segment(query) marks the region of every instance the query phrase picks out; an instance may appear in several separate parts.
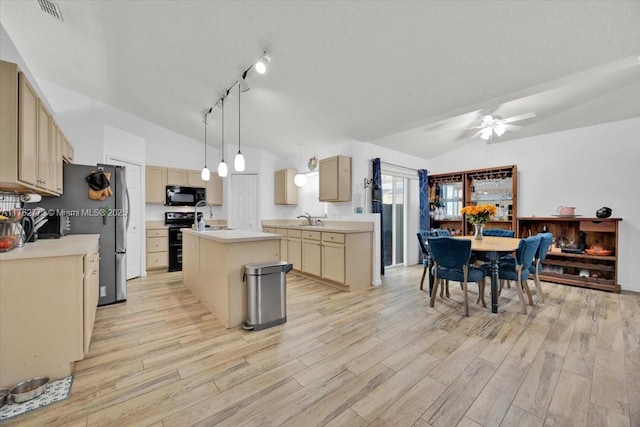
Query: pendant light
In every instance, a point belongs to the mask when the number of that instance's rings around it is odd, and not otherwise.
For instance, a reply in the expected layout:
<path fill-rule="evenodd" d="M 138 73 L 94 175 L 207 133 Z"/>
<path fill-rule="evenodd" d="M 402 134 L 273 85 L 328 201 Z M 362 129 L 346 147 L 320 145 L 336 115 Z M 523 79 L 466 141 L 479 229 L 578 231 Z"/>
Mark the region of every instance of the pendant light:
<path fill-rule="evenodd" d="M 240 147 L 241 138 L 240 136 L 241 120 L 240 122 L 241 116 L 241 104 L 240 100 L 241 96 L 241 86 L 242 85 L 238 84 L 238 152 L 235 157 L 234 162 L 234 167 L 237 172 L 243 172 L 245 169 L 245 160 L 241 152 Z"/>
<path fill-rule="evenodd" d="M 201 177 L 202 181 L 209 181 L 210 179 L 210 172 L 208 168 L 206 163 L 207 161 L 207 125 L 208 125 L 207 121 L 207 117 L 208 113 L 206 113 L 203 118 L 204 123 L 205 127 L 204 138 L 204 146 L 205 150 L 204 159 L 204 167 L 201 172 Z"/>
<path fill-rule="evenodd" d="M 228 169 L 227 165 L 224 160 L 224 97 L 221 102 L 222 117 L 221 130 L 222 128 L 221 137 L 221 160 L 218 166 L 218 175 L 221 177 L 226 177 L 228 173 Z"/>
<path fill-rule="evenodd" d="M 294 178 L 294 182 L 297 187 L 302 187 L 306 185 L 307 183 L 307 176 L 299 171 L 298 172 Z M 299 147 L 299 164 L 302 165 L 301 157 L 301 149 L 302 145 L 298 143 Z"/>

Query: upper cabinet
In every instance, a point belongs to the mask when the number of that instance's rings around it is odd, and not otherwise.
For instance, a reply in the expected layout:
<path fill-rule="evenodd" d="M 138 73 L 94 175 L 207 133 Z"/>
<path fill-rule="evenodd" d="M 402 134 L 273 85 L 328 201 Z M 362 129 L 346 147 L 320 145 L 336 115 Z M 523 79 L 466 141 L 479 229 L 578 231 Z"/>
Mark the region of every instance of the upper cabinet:
<path fill-rule="evenodd" d="M 16 64 L 0 61 L 0 129 L 0 149 L 2 153 L 0 157 L 0 190 L 27 192 L 34 192 L 45 195 L 62 195 L 62 164 L 64 151 L 61 144 L 67 140 L 49 111 L 25 76 L 19 69 Z"/>
<path fill-rule="evenodd" d="M 146 203 L 155 204 L 165 204 L 165 194 L 167 185 L 176 185 L 196 187 L 204 187 L 206 190 L 206 202 L 217 207 L 223 205 L 223 180 L 218 174 L 212 172 L 209 181 L 202 181 L 201 176 L 201 171 L 171 168 L 147 165 L 146 168 Z"/>
<path fill-rule="evenodd" d="M 298 188 L 294 182 L 294 178 L 297 173 L 296 169 L 282 169 L 274 172 L 274 204 L 279 205 L 298 205 Z"/>
<path fill-rule="evenodd" d="M 351 157 L 343 156 L 336 156 L 319 160 L 319 201 L 342 202 L 351 201 L 352 174 L 351 173 Z"/>

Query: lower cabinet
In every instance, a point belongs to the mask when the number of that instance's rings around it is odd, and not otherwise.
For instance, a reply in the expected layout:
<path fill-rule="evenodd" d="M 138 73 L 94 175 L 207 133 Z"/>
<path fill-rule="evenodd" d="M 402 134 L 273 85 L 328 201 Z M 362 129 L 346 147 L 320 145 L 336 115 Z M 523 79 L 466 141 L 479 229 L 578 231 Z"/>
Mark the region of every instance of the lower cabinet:
<path fill-rule="evenodd" d="M 164 228 L 152 229 L 146 229 L 146 269 L 163 268 L 168 268 L 168 230 L 165 226 Z"/>
<path fill-rule="evenodd" d="M 25 379 L 44 375 L 54 378 L 66 377 L 72 373 L 74 362 L 83 359 L 88 352 L 97 310 L 99 290 L 99 256 L 97 238 L 95 246 L 86 245 L 88 252 L 65 255 L 63 250 L 59 256 L 12 259 L 0 261 L 0 387 L 11 387 Z M 77 236 L 69 236 L 59 240 L 71 239 Z M 24 279 L 27 271 L 30 280 Z M 38 241 L 29 245 L 39 245 Z"/>
<path fill-rule="evenodd" d="M 301 230 L 288 230 L 287 235 L 287 261 L 293 265 L 293 269 L 300 271 L 302 270 L 302 247 Z"/>
<path fill-rule="evenodd" d="M 322 246 L 322 278 L 334 281 L 343 284 L 345 283 L 345 244 L 333 243 L 323 241 Z"/>
<path fill-rule="evenodd" d="M 321 258 L 321 233 L 314 231 L 302 231 L 302 271 L 306 273 L 318 276 L 321 276 L 322 272 Z"/>

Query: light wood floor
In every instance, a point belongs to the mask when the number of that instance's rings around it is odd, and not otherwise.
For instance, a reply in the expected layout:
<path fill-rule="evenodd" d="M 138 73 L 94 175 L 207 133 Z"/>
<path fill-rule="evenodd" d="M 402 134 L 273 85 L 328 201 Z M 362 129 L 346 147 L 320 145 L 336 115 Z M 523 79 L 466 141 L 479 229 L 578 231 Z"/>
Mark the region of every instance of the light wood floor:
<path fill-rule="evenodd" d="M 382 285 L 349 294 L 292 274 L 288 276 L 288 323 L 270 329 L 253 332 L 223 328 L 181 283 L 181 273 L 158 274 L 129 282 L 126 304 L 99 308 L 89 357 L 77 363 L 71 398 L 14 419 L 6 424 L 96 426 L 106 425 L 173 426 L 201 425 L 258 426 L 366 425 L 405 426 L 640 426 L 640 296 L 636 294 L 615 294 L 543 283 L 546 300 L 522 316 L 514 289 L 503 290 L 499 315 L 471 303 L 469 319 L 464 317 L 460 287 L 452 286 L 450 300 L 437 299 L 435 308 L 428 307 L 427 294 L 418 290 L 421 266 L 388 271 Z"/>

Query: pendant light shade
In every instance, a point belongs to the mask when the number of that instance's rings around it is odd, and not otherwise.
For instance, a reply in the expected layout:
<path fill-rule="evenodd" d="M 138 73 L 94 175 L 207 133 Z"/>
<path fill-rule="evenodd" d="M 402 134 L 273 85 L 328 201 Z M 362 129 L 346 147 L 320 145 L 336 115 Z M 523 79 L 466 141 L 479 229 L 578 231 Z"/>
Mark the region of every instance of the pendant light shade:
<path fill-rule="evenodd" d="M 218 175 L 221 177 L 226 177 L 228 173 L 228 169 L 224 159 L 224 97 L 221 101 L 222 106 L 221 107 L 222 113 L 221 130 L 222 128 L 221 137 L 221 160 L 218 166 Z"/>
<path fill-rule="evenodd" d="M 203 118 L 204 123 L 205 127 L 204 138 L 204 146 L 205 150 L 204 159 L 204 166 L 201 172 L 201 179 L 204 181 L 209 181 L 210 179 L 210 172 L 206 165 L 207 159 L 207 117 L 208 113 L 206 113 Z"/>
<path fill-rule="evenodd" d="M 240 146 L 241 142 L 241 86 L 242 85 L 238 84 L 238 152 L 235 157 L 234 162 L 234 167 L 237 172 L 243 172 L 245 169 L 245 161 L 244 157 L 241 152 Z"/>

